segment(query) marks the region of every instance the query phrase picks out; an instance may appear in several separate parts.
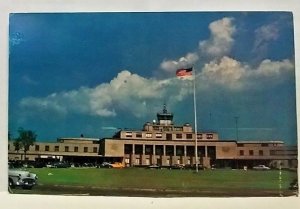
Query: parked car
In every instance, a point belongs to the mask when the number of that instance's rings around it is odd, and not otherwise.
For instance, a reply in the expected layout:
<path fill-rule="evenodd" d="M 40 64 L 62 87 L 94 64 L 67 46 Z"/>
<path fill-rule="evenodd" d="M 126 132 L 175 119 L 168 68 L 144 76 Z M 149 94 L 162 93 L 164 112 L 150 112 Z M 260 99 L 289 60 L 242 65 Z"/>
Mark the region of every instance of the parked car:
<path fill-rule="evenodd" d="M 175 164 L 171 166 L 170 169 L 180 169 L 181 170 L 185 168 L 186 167 L 182 164 Z"/>
<path fill-rule="evenodd" d="M 154 164 L 147 167 L 149 169 L 161 169 L 161 167 L 159 166 L 160 165 Z"/>
<path fill-rule="evenodd" d="M 52 165 L 56 168 L 68 168 L 72 166 L 68 163 L 66 162 L 65 162 L 57 162 Z"/>
<path fill-rule="evenodd" d="M 257 165 L 259 166 L 254 166 L 253 169 L 256 170 L 270 170 L 270 168 L 264 165 Z"/>
<path fill-rule="evenodd" d="M 8 177 L 9 187 L 12 188 L 16 187 L 17 186 L 21 187 L 24 189 L 30 189 L 37 184 L 37 179 L 38 179 L 37 175 L 28 171 L 21 170 L 9 169 L 8 173 Z"/>
<path fill-rule="evenodd" d="M 292 190 L 298 190 L 298 183 L 297 179 L 294 179 L 292 183 L 290 183 L 290 185 L 289 189 Z"/>
<path fill-rule="evenodd" d="M 100 168 L 112 168 L 112 164 L 108 162 L 103 162 L 100 166 Z"/>
<path fill-rule="evenodd" d="M 125 167 L 123 163 L 118 162 L 112 163 L 107 162 L 103 162 L 100 166 L 100 168 L 124 168 Z"/>
<path fill-rule="evenodd" d="M 124 168 L 125 167 L 123 163 L 118 162 L 114 162 L 116 163 L 111 164 L 112 168 Z"/>

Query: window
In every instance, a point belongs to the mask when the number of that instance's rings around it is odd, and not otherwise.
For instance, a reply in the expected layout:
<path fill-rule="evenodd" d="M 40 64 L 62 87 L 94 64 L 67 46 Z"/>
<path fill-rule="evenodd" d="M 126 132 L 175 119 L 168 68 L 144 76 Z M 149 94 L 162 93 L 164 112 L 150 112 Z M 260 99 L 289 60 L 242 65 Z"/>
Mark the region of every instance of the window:
<path fill-rule="evenodd" d="M 178 139 L 182 139 L 182 134 L 176 134 L 176 138 Z"/>
<path fill-rule="evenodd" d="M 138 144 L 134 145 L 135 147 L 135 154 L 143 154 L 143 145 L 139 145 Z"/>
<path fill-rule="evenodd" d="M 162 138 L 162 133 L 156 133 L 156 138 Z"/>
<path fill-rule="evenodd" d="M 76 145 L 74 148 L 74 152 L 78 152 L 78 147 Z"/>
<path fill-rule="evenodd" d="M 268 147 L 270 145 L 268 143 L 264 143 L 260 145 L 263 147 Z"/>
<path fill-rule="evenodd" d="M 164 152 L 163 145 L 155 145 L 155 154 L 158 155 L 164 155 Z"/>
<path fill-rule="evenodd" d="M 243 156 L 244 154 L 244 150 L 240 150 L 239 152 L 240 156 Z"/>
<path fill-rule="evenodd" d="M 59 152 L 59 146 L 55 146 L 54 149 L 55 152 Z"/>
<path fill-rule="evenodd" d="M 69 146 L 65 146 L 65 152 L 69 152 Z"/>
<path fill-rule="evenodd" d="M 276 155 L 276 150 L 270 150 L 270 155 Z"/>
<path fill-rule="evenodd" d="M 188 156 L 194 156 L 195 154 L 195 147 L 193 146 L 188 146 L 186 147 L 187 155 Z"/>
<path fill-rule="evenodd" d="M 154 126 L 153 129 L 154 130 L 159 131 L 159 127 L 158 126 Z"/>
<path fill-rule="evenodd" d="M 175 155 L 174 154 L 174 146 L 170 145 L 166 145 L 166 155 L 171 156 Z"/>
<path fill-rule="evenodd" d="M 203 138 L 202 134 L 197 134 L 197 139 L 202 139 Z"/>
<path fill-rule="evenodd" d="M 8 150 L 10 150 L 10 144 L 8 144 Z"/>
<path fill-rule="evenodd" d="M 45 151 L 49 151 L 49 146 L 47 144 L 45 147 Z"/>
<path fill-rule="evenodd" d="M 174 127 L 174 131 L 183 131 L 183 128 L 181 127 Z"/>
<path fill-rule="evenodd" d="M 84 147 L 84 152 L 88 152 L 88 147 Z"/>
<path fill-rule="evenodd" d="M 238 142 L 237 147 L 244 147 L 244 144 L 240 143 L 239 144 Z"/>
<path fill-rule="evenodd" d="M 97 147 L 93 147 L 93 153 L 97 153 Z"/>
<path fill-rule="evenodd" d="M 146 165 L 150 165 L 150 160 L 151 159 L 147 158 L 145 160 Z"/>
<path fill-rule="evenodd" d="M 146 133 L 146 138 L 152 138 L 152 133 Z"/>
<path fill-rule="evenodd" d="M 176 156 L 183 156 L 184 154 L 184 146 L 176 146 Z"/>
<path fill-rule="evenodd" d="M 125 135 L 127 137 L 132 137 L 132 132 L 126 132 Z"/>
<path fill-rule="evenodd" d="M 148 155 L 152 155 L 153 153 L 153 145 L 145 145 L 145 154 Z"/>
<path fill-rule="evenodd" d="M 35 151 L 39 151 L 39 145 L 35 145 Z"/>
<path fill-rule="evenodd" d="M 259 155 L 262 156 L 263 156 L 263 150 L 259 150 Z"/>
<path fill-rule="evenodd" d="M 133 150 L 133 145 L 131 144 L 125 144 L 124 146 L 124 150 L 125 154 L 132 154 Z"/>
<path fill-rule="evenodd" d="M 254 151 L 253 150 L 249 150 L 249 155 L 252 156 L 254 155 Z"/>
<path fill-rule="evenodd" d="M 186 138 L 188 139 L 192 139 L 193 137 L 193 135 L 191 134 L 186 134 Z"/>
<path fill-rule="evenodd" d="M 209 139 L 213 139 L 213 134 L 206 134 L 206 138 Z"/>
<path fill-rule="evenodd" d="M 140 158 L 136 158 L 135 161 L 135 163 L 136 165 L 140 165 Z"/>
<path fill-rule="evenodd" d="M 167 133 L 166 136 L 167 141 L 168 140 L 172 140 L 172 134 Z"/>
<path fill-rule="evenodd" d="M 137 134 L 136 132 L 136 137 L 139 138 L 143 137 L 142 136 L 142 133 L 138 132 Z"/>

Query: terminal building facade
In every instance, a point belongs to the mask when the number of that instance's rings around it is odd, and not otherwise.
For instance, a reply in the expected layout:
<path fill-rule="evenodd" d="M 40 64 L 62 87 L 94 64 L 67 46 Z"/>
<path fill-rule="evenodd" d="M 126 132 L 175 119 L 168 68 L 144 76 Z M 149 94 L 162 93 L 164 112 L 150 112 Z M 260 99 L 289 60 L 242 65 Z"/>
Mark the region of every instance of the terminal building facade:
<path fill-rule="evenodd" d="M 297 168 L 297 146 L 285 146 L 284 142 L 279 140 L 269 141 L 260 140 L 252 141 L 220 140 L 217 132 L 195 132 L 190 124 L 186 124 L 179 126 L 173 124 L 173 114 L 167 111 L 165 104 L 163 111 L 157 114 L 157 121 L 149 122 L 145 123 L 142 129 L 138 131 L 130 130 L 120 130 L 111 138 L 96 139 L 90 138 L 60 138 L 54 143 L 36 142 L 29 150 L 26 155 L 26 159 L 34 161 L 47 161 L 54 160 L 67 161 L 71 163 L 86 162 L 97 164 L 104 162 L 121 162 L 128 167 L 135 166 L 141 166 L 158 165 L 164 167 L 169 167 L 177 164 L 188 165 L 192 165 L 196 163 L 195 152 L 197 150 L 198 163 L 205 168 L 218 167 L 242 168 L 246 166 L 250 168 L 256 165 L 262 164 L 275 167 Z M 22 156 L 21 151 L 16 151 L 11 141 L 9 144 L 9 160 L 21 160 Z M 197 149 L 194 144 L 197 137 Z"/>

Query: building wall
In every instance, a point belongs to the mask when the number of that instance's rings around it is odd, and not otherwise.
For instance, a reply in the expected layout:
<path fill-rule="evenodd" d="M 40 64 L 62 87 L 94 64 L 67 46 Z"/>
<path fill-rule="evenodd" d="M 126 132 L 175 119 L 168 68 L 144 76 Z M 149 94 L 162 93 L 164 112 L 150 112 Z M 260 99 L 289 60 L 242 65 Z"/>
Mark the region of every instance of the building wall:
<path fill-rule="evenodd" d="M 104 152 L 103 155 L 107 157 L 123 157 L 124 155 L 124 145 L 123 141 L 119 140 L 105 140 L 104 148 Z"/>
<path fill-rule="evenodd" d="M 127 132 L 123 139 L 104 139 L 100 141 L 88 140 L 80 140 L 64 139 L 57 142 L 50 143 L 44 142 L 36 142 L 29 150 L 26 156 L 28 160 L 34 160 L 41 158 L 57 159 L 62 160 L 67 157 L 86 157 L 111 158 L 115 157 L 119 160 L 130 166 L 143 165 L 159 164 L 163 166 L 168 166 L 176 164 L 195 164 L 196 160 L 194 152 L 195 148 L 195 140 L 181 139 L 176 138 L 172 140 L 165 140 L 153 138 L 135 138 L 133 134 L 130 138 Z M 212 139 L 208 140 L 198 139 L 198 162 L 206 167 L 209 167 L 218 161 L 224 161 L 238 160 L 243 163 L 251 161 L 255 164 L 259 160 L 276 164 L 278 159 L 286 165 L 293 166 L 297 165 L 297 147 L 285 147 L 282 142 L 267 142 L 238 143 L 235 141 L 221 141 Z M 22 150 L 18 152 L 14 150 L 13 142 L 9 142 L 9 160 L 24 160 L 24 154 Z M 172 134 L 176 137 L 176 132 Z M 125 134 L 127 131 L 121 132 Z M 156 153 L 160 151 L 162 153 Z"/>
<path fill-rule="evenodd" d="M 237 147 L 235 142 L 218 142 L 220 143 L 216 143 L 216 158 L 219 159 L 236 159 L 237 157 Z"/>
<path fill-rule="evenodd" d="M 296 148 L 290 150 L 286 150 L 284 146 L 282 142 L 268 142 L 270 143 L 262 142 L 255 142 L 251 143 L 237 143 L 237 153 L 238 159 L 284 159 L 291 158 L 291 156 L 297 156 L 297 153 L 295 152 Z M 290 153 L 290 155 L 287 154 Z M 285 149 L 286 151 L 284 152 Z"/>
<path fill-rule="evenodd" d="M 97 141 L 85 141 L 75 140 L 65 140 L 61 142 L 35 142 L 34 145 L 30 146 L 28 152 L 27 150 L 26 156 L 27 160 L 36 160 L 37 158 L 41 158 L 58 159 L 63 160 L 63 156 L 79 156 L 94 157 L 99 156 L 99 145 Z M 25 158 L 23 149 L 16 151 L 13 142 L 9 142 L 8 157 L 9 160 L 24 160 Z"/>

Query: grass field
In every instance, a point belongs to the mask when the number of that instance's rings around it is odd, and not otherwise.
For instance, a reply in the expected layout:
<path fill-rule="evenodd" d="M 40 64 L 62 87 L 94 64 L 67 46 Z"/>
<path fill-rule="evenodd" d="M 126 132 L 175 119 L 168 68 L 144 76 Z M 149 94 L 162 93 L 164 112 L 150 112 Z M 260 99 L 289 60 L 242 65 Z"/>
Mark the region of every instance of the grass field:
<path fill-rule="evenodd" d="M 158 170 L 152 170 L 140 168 L 115 169 L 79 168 L 55 169 L 53 168 L 30 169 L 30 171 L 36 173 L 39 177 L 39 184 L 36 188 L 40 187 L 45 189 L 53 187 L 60 188 L 63 193 L 64 188 L 88 188 L 105 190 L 120 190 L 157 191 L 161 192 L 166 191 L 179 191 L 187 193 L 189 192 L 199 194 L 195 196 L 201 196 L 201 192 L 208 195 L 213 193 L 227 196 L 236 195 L 249 192 L 249 196 L 263 196 L 267 194 L 278 194 L 279 190 L 279 170 L 266 171 L 240 170 L 202 170 L 197 173 L 190 170 L 170 170 L 166 169 Z M 281 187 L 283 192 L 288 190 L 289 185 L 297 176 L 297 172 L 281 171 Z M 35 187 L 32 192 L 48 193 L 46 191 L 40 190 L 35 191 Z M 67 191 L 76 194 L 76 191 Z M 261 191 L 262 195 L 257 195 Z"/>

